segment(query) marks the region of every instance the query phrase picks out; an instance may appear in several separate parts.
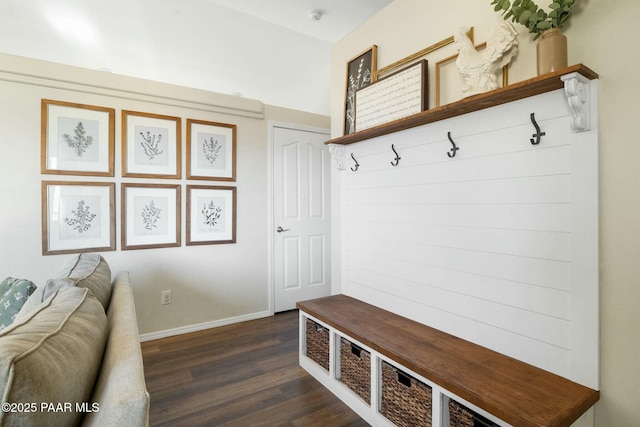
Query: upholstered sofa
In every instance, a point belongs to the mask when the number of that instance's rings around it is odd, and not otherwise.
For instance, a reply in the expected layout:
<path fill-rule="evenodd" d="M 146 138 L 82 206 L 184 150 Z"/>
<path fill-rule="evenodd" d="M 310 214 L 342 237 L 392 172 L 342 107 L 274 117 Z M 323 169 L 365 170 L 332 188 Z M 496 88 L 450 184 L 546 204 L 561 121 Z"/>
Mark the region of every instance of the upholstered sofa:
<path fill-rule="evenodd" d="M 106 261 L 98 254 L 81 254 L 73 257 L 58 276 L 33 290 L 10 324 L 0 331 L 0 393 L 2 397 L 2 410 L 0 414 L 0 427 L 15 426 L 87 426 L 98 427 L 147 426 L 150 400 L 145 381 L 132 290 L 128 272 L 122 272 L 112 282 L 110 269 Z"/>

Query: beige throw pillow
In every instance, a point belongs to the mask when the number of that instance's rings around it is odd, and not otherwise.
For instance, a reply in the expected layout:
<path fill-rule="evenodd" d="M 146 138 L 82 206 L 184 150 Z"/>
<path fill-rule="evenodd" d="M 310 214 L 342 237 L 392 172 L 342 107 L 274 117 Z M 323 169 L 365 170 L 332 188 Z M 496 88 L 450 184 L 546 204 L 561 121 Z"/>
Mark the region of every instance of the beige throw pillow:
<path fill-rule="evenodd" d="M 38 406 L 35 411 L 0 412 L 0 426 L 6 427 L 21 426 L 47 426 L 52 427 L 78 425 L 83 416 L 82 405 L 87 402 L 91 408 L 90 398 L 101 362 L 107 335 L 107 320 L 103 307 L 88 289 L 75 287 L 61 289 L 25 316 L 17 320 L 9 327 L 0 332 L 0 394 L 4 403 L 13 404 L 32 402 Z M 42 404 L 55 406 L 41 407 Z"/>
<path fill-rule="evenodd" d="M 75 256 L 64 266 L 57 278 L 64 278 L 72 280 L 76 286 L 90 289 L 106 310 L 108 307 L 111 295 L 111 273 L 109 265 L 101 255 L 97 254 L 89 254 L 83 253 Z"/>
<path fill-rule="evenodd" d="M 73 281 L 69 279 L 49 279 L 44 285 L 37 288 L 31 295 L 22 307 L 16 316 L 15 321 L 18 321 L 26 317 L 41 304 L 61 289 L 75 286 Z"/>

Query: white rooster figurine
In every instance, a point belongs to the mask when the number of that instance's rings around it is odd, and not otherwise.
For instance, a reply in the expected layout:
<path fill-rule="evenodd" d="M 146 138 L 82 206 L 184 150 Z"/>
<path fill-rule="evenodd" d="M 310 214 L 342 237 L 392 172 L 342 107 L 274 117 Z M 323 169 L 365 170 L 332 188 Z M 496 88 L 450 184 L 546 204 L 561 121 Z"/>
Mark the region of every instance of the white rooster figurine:
<path fill-rule="evenodd" d="M 480 51 L 476 50 L 472 42 L 467 36 L 468 28 L 462 27 L 454 37 L 459 46 L 459 53 L 456 64 L 460 73 L 464 80 L 462 91 L 465 96 L 469 96 L 493 90 L 498 87 L 497 72 L 509 62 L 517 54 L 518 44 L 517 38 L 518 32 L 510 22 L 505 22 L 493 30 L 487 41 L 486 48 Z"/>

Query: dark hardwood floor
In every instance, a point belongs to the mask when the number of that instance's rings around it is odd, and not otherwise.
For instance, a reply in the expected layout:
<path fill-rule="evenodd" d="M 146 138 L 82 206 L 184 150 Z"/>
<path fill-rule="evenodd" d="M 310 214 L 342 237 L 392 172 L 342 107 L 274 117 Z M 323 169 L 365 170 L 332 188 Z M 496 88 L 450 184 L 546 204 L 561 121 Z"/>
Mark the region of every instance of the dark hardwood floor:
<path fill-rule="evenodd" d="M 311 427 L 368 426 L 363 420 L 298 365 L 298 311 L 294 310 L 266 318 L 142 343 L 142 349 L 147 387 L 151 395 L 150 426 L 298 426 Z"/>

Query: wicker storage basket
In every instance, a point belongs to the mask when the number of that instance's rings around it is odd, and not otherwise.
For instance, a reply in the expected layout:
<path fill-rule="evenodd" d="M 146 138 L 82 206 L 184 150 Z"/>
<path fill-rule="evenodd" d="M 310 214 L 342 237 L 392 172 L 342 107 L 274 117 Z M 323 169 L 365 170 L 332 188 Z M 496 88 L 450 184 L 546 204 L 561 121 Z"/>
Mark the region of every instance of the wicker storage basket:
<path fill-rule="evenodd" d="M 308 318 L 306 320 L 306 355 L 321 366 L 328 371 L 329 369 L 329 330 Z"/>
<path fill-rule="evenodd" d="M 371 358 L 370 353 L 354 344 L 342 337 L 340 343 L 340 381 L 352 390 L 368 404 L 370 404 L 371 374 Z"/>
<path fill-rule="evenodd" d="M 486 418 L 476 413 L 470 409 L 450 398 L 449 403 L 449 423 L 450 427 L 499 427 L 499 426 Z"/>
<path fill-rule="evenodd" d="M 382 392 L 380 409 L 380 413 L 399 427 L 420 426 L 432 426 L 432 391 L 430 387 L 386 362 L 382 361 Z"/>

